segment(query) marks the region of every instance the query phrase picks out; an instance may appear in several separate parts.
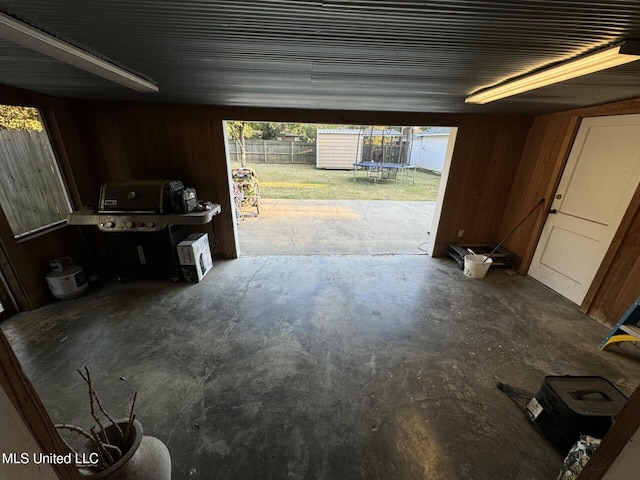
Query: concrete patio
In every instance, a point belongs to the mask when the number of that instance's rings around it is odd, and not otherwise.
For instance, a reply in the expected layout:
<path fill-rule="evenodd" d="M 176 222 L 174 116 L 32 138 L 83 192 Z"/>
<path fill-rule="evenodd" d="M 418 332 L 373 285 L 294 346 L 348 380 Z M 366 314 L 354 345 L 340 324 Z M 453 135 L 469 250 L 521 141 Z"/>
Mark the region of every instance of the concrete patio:
<path fill-rule="evenodd" d="M 53 420 L 85 426 L 92 425 L 86 391 L 76 370 L 88 366 L 103 403 L 114 416 L 128 416 L 134 391 L 139 393 L 135 411 L 147 435 L 157 436 L 170 448 L 174 480 L 279 480 L 283 479 L 316 480 L 547 480 L 556 478 L 563 458 L 497 386 L 498 381 L 534 392 L 546 375 L 596 375 L 606 377 L 628 396 L 640 381 L 639 350 L 628 344 L 603 352 L 596 346 L 607 330 L 578 311 L 575 305 L 531 279 L 508 270 L 494 269 L 483 280 L 468 279 L 451 260 L 412 255 L 271 255 L 216 261 L 213 270 L 198 284 L 144 281 L 95 285 L 81 298 L 56 302 L 35 311 L 20 313 L 0 325 Z"/>
<path fill-rule="evenodd" d="M 257 217 L 249 215 L 257 209 L 245 209 L 246 216 L 238 221 L 238 233 L 240 244 L 240 255 L 357 255 L 422 254 L 429 239 L 435 205 L 435 201 L 396 201 L 324 200 L 305 200 L 261 199 L 260 204 L 260 213 Z"/>

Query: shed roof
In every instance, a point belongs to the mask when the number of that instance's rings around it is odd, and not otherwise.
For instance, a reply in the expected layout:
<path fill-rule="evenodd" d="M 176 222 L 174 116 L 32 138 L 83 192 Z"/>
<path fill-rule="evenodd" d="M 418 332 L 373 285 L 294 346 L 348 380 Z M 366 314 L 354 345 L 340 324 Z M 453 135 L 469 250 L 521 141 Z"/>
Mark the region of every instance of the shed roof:
<path fill-rule="evenodd" d="M 349 135 L 372 136 L 399 137 L 404 135 L 402 133 L 396 130 L 392 129 L 384 129 L 386 130 L 366 128 L 360 129 L 337 128 L 335 129 L 318 129 L 316 133 L 339 134 Z"/>
<path fill-rule="evenodd" d="M 450 133 L 451 129 L 450 127 L 432 127 L 427 130 L 416 134 L 415 137 L 433 136 L 438 135 L 447 135 Z"/>

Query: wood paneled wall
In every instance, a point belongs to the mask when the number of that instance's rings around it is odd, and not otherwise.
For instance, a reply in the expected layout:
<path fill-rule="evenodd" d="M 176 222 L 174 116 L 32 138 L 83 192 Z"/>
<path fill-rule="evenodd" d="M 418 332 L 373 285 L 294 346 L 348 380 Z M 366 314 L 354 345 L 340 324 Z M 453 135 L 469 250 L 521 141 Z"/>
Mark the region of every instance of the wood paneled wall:
<path fill-rule="evenodd" d="M 33 309 L 43 305 L 52 298 L 45 280 L 46 275 L 50 270 L 48 261 L 61 256 L 71 256 L 77 264 L 90 265 L 89 252 L 86 248 L 81 231 L 76 228 L 65 227 L 26 241 L 18 243 L 15 239 L 4 213 L 0 210 L 0 268 L 20 309 Z M 68 161 L 68 152 L 77 148 L 77 137 L 71 136 L 72 130 L 66 129 L 64 143 L 58 127 L 68 123 L 69 118 L 65 102 L 52 98 L 16 89 L 12 89 L 0 86 L 0 103 L 37 107 L 41 109 L 44 123 L 61 166 L 62 174 L 71 194 L 72 202 L 79 206 L 77 193 L 75 187 L 76 183 Z"/>
<path fill-rule="evenodd" d="M 217 115 L 202 115 L 187 108 L 184 110 L 178 107 L 115 107 L 83 103 L 72 105 L 83 153 L 77 160 L 81 162 L 88 162 L 89 167 L 85 172 L 85 181 L 78 186 L 83 205 L 97 204 L 100 185 L 106 182 L 134 179 L 180 179 L 188 186 L 194 186 L 199 198 L 221 204 L 223 214 L 214 218 L 216 237 L 211 240 L 214 253 L 217 257 L 232 258 L 236 256 L 231 213 L 229 181 L 225 156 L 222 125 Z M 193 229 L 207 232 L 213 237 L 209 225 Z"/>
<path fill-rule="evenodd" d="M 546 220 L 546 213 L 556 189 L 577 129 L 579 118 L 569 114 L 558 114 L 537 117 L 528 136 L 514 179 L 507 206 L 500 228 L 501 234 L 505 236 L 518 224 L 540 199 L 544 198 L 545 202 L 542 208 L 537 209 L 505 243 L 505 247 L 517 254 L 518 258 L 515 267 L 521 273 L 526 273 L 530 264 L 539 237 Z"/>
<path fill-rule="evenodd" d="M 215 221 L 219 236 L 214 255 L 231 259 L 236 256 L 230 205 L 229 183 L 223 142 L 222 121 L 226 119 L 257 121 L 282 121 L 350 124 L 426 125 L 459 127 L 443 211 L 443 220 L 436 235 L 435 255 L 444 255 L 449 241 L 460 240 L 467 242 L 495 240 L 513 178 L 533 118 L 517 116 L 485 116 L 374 112 L 335 112 L 323 111 L 172 106 L 134 106 L 78 102 L 69 105 L 77 121 L 86 157 L 92 160 L 94 177 L 81 189 L 84 202 L 95 201 L 99 184 L 105 181 L 133 178 L 178 178 L 195 187 L 200 197 L 222 205 L 223 214 Z M 462 239 L 457 239 L 457 232 L 462 229 L 466 232 Z"/>
<path fill-rule="evenodd" d="M 447 114 L 235 108 L 175 105 L 120 104 L 86 101 L 62 101 L 10 89 L 0 89 L 0 101 L 43 107 L 54 134 L 54 147 L 62 160 L 63 173 L 69 185 L 76 208 L 97 202 L 100 184 L 114 180 L 177 178 L 196 189 L 200 198 L 221 204 L 223 213 L 215 219 L 217 239 L 213 248 L 215 257 L 233 259 L 236 255 L 228 173 L 224 145 L 222 120 L 278 121 L 368 125 L 422 125 L 459 127 L 440 225 L 434 236 L 436 256 L 445 255 L 447 244 L 453 241 L 482 242 L 496 240 L 519 160 L 533 119 L 526 116 L 462 115 Z M 12 271 L 16 273 L 16 286 L 25 294 L 19 305 L 23 308 L 36 308 L 51 298 L 44 281 L 49 259 L 72 252 L 87 252 L 82 246 L 83 236 L 89 244 L 93 261 L 104 267 L 109 264 L 109 255 L 103 238 L 92 229 L 69 227 L 21 244 L 15 243 L 0 221 L 0 236 L 13 264 Z M 90 263 L 86 255 L 76 261 L 82 264 Z M 465 230 L 464 238 L 456 237 L 459 230 Z"/>
<path fill-rule="evenodd" d="M 537 117 L 529 134 L 523 154 L 516 173 L 508 204 L 500 229 L 507 233 L 541 197 L 547 199 L 545 209 L 537 213 L 504 245 L 519 255 L 520 262 L 517 268 L 520 273 L 527 272 L 546 218 L 546 212 L 559 182 L 581 119 L 589 117 L 640 113 L 640 99 L 636 99 Z M 640 188 L 636 193 L 626 213 L 592 285 L 581 307 L 583 312 L 609 326 L 613 325 L 640 294 Z"/>
<path fill-rule="evenodd" d="M 461 243 L 465 244 L 495 242 L 500 241 L 500 228 L 518 165 L 531 123 L 525 122 L 506 123 L 480 122 L 459 127 L 453 152 L 440 221 L 435 240 L 434 256 L 441 256 L 445 254 L 449 243 Z M 457 237 L 460 230 L 464 230 L 463 237 Z"/>
<path fill-rule="evenodd" d="M 443 256 L 450 242 L 470 243 L 498 241 L 507 234 L 540 198 L 545 198 L 548 206 L 557 186 L 581 117 L 640 113 L 640 99 L 536 117 L 414 113 L 235 108 L 174 105 L 120 104 L 85 101 L 67 102 L 0 86 L 0 101 L 42 107 L 57 152 L 76 207 L 97 202 L 100 184 L 113 180 L 143 178 L 178 178 L 195 187 L 200 198 L 222 204 L 223 213 L 215 220 L 217 239 L 214 256 L 233 259 L 236 255 L 222 120 L 307 122 L 341 124 L 414 125 L 453 126 L 458 128 L 440 224 L 434 235 L 434 255 Z M 14 241 L 0 212 L 1 265 L 13 287 L 20 291 L 16 298 L 21 308 L 36 308 L 51 299 L 44 278 L 51 258 L 72 253 L 79 263 L 90 263 L 89 252 L 84 248 L 85 236 L 92 256 L 109 263 L 104 238 L 92 230 L 69 227 L 20 244 Z M 606 323 L 613 323 L 640 293 L 640 195 L 638 191 L 582 309 L 593 317 Z M 546 204 L 522 226 L 505 245 L 519 256 L 518 272 L 526 273 L 545 220 Z"/>

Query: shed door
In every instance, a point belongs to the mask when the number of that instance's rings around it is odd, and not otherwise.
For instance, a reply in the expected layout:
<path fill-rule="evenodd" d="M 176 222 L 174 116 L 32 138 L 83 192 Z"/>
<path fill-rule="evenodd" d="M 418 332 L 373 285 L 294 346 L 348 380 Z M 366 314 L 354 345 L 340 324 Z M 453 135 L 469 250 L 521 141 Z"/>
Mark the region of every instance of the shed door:
<path fill-rule="evenodd" d="M 551 208 L 558 213 L 549 213 L 528 274 L 577 304 L 581 304 L 592 282 L 640 180 L 640 115 L 616 116 L 583 119 L 579 129 Z"/>

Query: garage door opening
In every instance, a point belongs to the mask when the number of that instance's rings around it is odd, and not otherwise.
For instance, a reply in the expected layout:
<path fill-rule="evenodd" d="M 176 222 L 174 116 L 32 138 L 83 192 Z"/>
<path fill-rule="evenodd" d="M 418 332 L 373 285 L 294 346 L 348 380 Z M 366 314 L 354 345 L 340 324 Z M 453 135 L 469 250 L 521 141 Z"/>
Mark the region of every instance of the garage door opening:
<path fill-rule="evenodd" d="M 456 129 L 447 127 L 334 125 L 226 121 L 224 125 L 228 168 L 236 223 L 236 238 L 239 255 L 359 255 L 422 254 L 430 252 L 429 243 L 434 220 L 438 215 L 437 204 L 448 168 Z"/>

